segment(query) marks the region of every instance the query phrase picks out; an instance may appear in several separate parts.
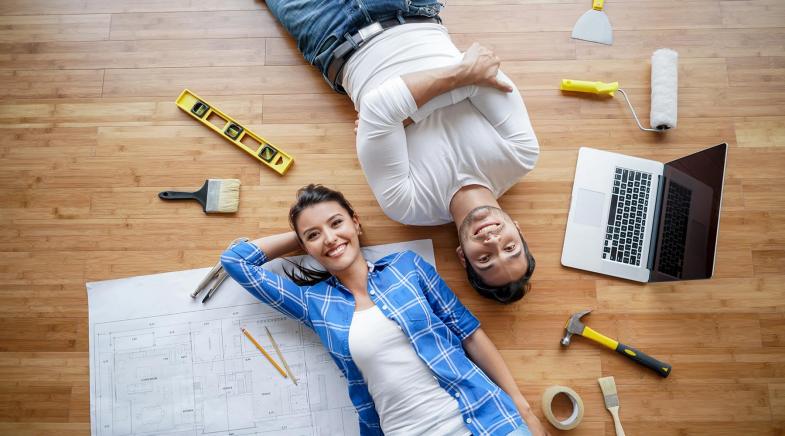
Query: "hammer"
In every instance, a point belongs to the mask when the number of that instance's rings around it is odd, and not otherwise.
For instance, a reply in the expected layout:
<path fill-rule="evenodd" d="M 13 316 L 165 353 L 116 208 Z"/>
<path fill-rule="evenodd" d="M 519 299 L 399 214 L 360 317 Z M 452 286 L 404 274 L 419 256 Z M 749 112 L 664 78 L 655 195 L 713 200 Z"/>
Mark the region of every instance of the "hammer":
<path fill-rule="evenodd" d="M 589 309 L 573 314 L 568 320 L 565 326 L 565 335 L 561 340 L 561 345 L 567 347 L 571 342 L 571 338 L 573 334 L 580 335 L 599 343 L 636 362 L 653 370 L 663 377 L 668 377 L 672 368 L 670 364 L 658 360 L 634 348 L 621 343 L 598 332 L 583 324 L 580 320 L 583 316 L 592 311 Z"/>

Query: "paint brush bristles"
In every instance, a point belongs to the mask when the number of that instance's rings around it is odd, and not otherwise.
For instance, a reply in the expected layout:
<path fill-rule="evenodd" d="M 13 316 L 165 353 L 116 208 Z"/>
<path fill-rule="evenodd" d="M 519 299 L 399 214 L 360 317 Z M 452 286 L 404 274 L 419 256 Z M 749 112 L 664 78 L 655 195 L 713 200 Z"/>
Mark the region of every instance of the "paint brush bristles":
<path fill-rule="evenodd" d="M 237 212 L 239 205 L 240 181 L 236 179 L 208 179 L 207 199 L 205 209 L 206 212 L 230 213 Z"/>
<path fill-rule="evenodd" d="M 599 378 L 598 381 L 602 391 L 604 398 L 606 408 L 619 406 L 619 402 L 614 377 L 610 376 L 609 377 Z"/>

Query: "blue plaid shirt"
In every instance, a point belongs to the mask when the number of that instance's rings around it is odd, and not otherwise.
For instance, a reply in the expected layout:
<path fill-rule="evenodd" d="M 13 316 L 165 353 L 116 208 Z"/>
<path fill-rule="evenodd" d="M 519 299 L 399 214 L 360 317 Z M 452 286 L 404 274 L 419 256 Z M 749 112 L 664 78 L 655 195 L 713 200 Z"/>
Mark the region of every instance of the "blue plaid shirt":
<path fill-rule="evenodd" d="M 442 388 L 457 399 L 466 426 L 476 435 L 506 435 L 524 424 L 511 398 L 488 378 L 466 355 L 461 343 L 480 327 L 479 321 L 459 300 L 431 265 L 414 252 L 407 251 L 384 257 L 371 265 L 367 287 L 370 298 L 386 317 L 396 322 L 410 339 L 417 354 L 430 369 Z M 268 261 L 266 255 L 254 244 L 246 242 L 235 245 L 224 252 L 220 260 L 228 274 L 257 298 L 284 314 L 300 321 L 315 331 L 348 381 L 349 395 L 359 415 L 361 435 L 382 435 L 380 421 L 366 383 L 349 350 L 349 330 L 355 307 L 353 296 L 334 276 L 313 286 L 299 286 L 287 278 L 263 269 L 261 265 Z"/>

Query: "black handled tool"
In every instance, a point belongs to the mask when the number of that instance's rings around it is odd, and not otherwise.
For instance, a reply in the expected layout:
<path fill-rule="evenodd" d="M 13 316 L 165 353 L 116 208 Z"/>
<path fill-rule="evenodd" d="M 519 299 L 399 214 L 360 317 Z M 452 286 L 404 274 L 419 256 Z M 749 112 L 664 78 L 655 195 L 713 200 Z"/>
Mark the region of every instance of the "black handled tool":
<path fill-rule="evenodd" d="M 670 364 L 658 360 L 634 348 L 619 342 L 600 333 L 583 324 L 580 320 L 580 318 L 592 311 L 586 310 L 572 315 L 565 325 L 565 335 L 560 342 L 564 346 L 568 346 L 571 341 L 571 336 L 574 334 L 580 335 L 599 343 L 615 351 L 636 362 L 653 370 L 663 377 L 669 377 L 672 368 Z"/>

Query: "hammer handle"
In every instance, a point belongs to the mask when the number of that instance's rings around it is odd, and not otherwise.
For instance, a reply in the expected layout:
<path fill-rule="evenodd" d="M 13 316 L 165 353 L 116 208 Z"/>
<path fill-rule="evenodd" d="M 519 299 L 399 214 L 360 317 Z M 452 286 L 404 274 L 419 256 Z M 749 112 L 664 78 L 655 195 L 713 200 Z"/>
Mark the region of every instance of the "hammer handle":
<path fill-rule="evenodd" d="M 583 331 L 582 335 L 603 345 L 636 362 L 653 370 L 663 377 L 668 377 L 672 368 L 670 364 L 658 360 L 634 348 L 621 343 L 598 332 L 586 326 Z"/>
<path fill-rule="evenodd" d="M 618 353 L 623 355 L 628 358 L 657 372 L 660 376 L 664 378 L 669 376 L 672 368 L 670 364 L 658 360 L 634 348 L 618 342 L 616 349 Z"/>

